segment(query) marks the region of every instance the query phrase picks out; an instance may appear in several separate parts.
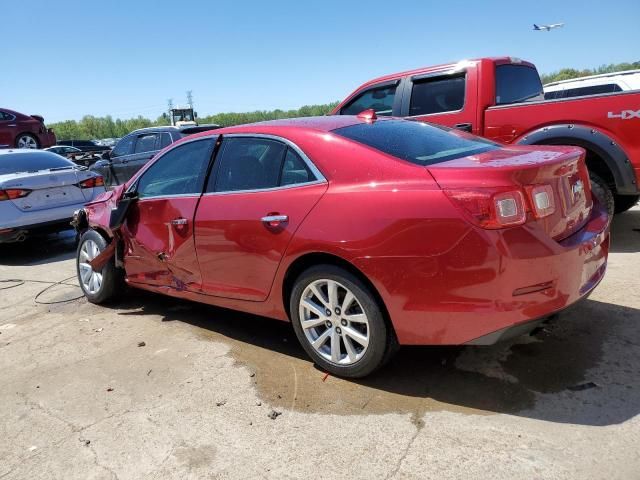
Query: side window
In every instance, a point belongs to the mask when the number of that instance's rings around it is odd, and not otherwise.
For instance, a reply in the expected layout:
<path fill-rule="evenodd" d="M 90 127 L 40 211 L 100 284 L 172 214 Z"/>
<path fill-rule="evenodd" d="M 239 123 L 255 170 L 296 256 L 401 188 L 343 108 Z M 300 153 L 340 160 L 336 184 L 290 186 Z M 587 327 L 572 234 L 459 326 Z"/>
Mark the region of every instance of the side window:
<path fill-rule="evenodd" d="M 137 192 L 140 198 L 192 194 L 200 194 L 202 189 L 212 151 L 213 141 L 209 139 L 203 139 L 181 145 L 165 153 L 146 171 L 142 175 L 138 182 Z"/>
<path fill-rule="evenodd" d="M 464 75 L 453 77 L 438 77 L 414 81 L 411 95 L 409 115 L 413 116 L 455 111 L 461 110 L 464 105 L 466 77 Z"/>
<path fill-rule="evenodd" d="M 136 143 L 135 148 L 135 153 L 141 153 L 153 151 L 156 149 L 156 142 L 157 134 L 147 134 L 139 136 Z"/>
<path fill-rule="evenodd" d="M 282 186 L 309 182 L 315 180 L 315 176 L 314 176 L 305 162 L 292 148 L 288 147 L 284 160 L 281 177 L 280 185 Z"/>
<path fill-rule="evenodd" d="M 566 94 L 566 97 L 574 97 L 583 96 L 594 95 L 617 92 L 623 90 L 616 84 L 604 84 L 602 85 L 596 85 L 574 88 L 569 89 L 565 90 Z"/>
<path fill-rule="evenodd" d="M 1 111 L 0 112 L 0 121 L 4 121 L 9 120 L 9 119 L 8 115 Z"/>
<path fill-rule="evenodd" d="M 172 143 L 172 139 L 170 134 L 168 133 L 163 133 L 161 134 L 160 145 L 160 149 L 163 149 L 168 146 Z"/>
<path fill-rule="evenodd" d="M 397 85 L 389 85 L 381 87 L 372 88 L 364 92 L 353 99 L 339 112 L 343 115 L 356 115 L 365 110 L 372 109 L 380 116 L 391 116 L 393 112 L 393 107 Z"/>
<path fill-rule="evenodd" d="M 521 65 L 506 64 L 496 66 L 495 72 L 496 78 L 496 105 L 517 103 L 521 102 L 539 100 L 544 98 L 542 85 L 537 70 L 529 66 Z"/>
<path fill-rule="evenodd" d="M 219 192 L 251 190 L 279 187 L 280 174 L 283 158 L 287 147 L 283 143 L 270 139 L 246 137 L 232 137 L 224 139 L 216 161 L 217 165 L 215 180 L 212 175 L 206 190 L 210 192 Z"/>
<path fill-rule="evenodd" d="M 121 139 L 116 145 L 111 153 L 111 157 L 116 157 L 129 154 L 132 152 L 133 146 L 135 139 L 135 135 L 130 135 Z"/>

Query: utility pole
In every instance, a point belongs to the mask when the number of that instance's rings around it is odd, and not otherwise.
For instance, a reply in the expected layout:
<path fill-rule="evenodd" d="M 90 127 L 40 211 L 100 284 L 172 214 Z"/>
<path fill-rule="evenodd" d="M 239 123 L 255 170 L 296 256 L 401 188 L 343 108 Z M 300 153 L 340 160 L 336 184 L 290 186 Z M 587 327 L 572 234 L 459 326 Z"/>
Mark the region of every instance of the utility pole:
<path fill-rule="evenodd" d="M 173 108 L 173 98 L 172 100 L 171 98 L 167 100 L 168 108 L 168 115 L 171 115 L 171 111 Z"/>
<path fill-rule="evenodd" d="M 186 90 L 187 102 L 188 104 L 191 109 L 193 109 L 193 99 L 192 90 L 188 90 L 187 92 Z"/>

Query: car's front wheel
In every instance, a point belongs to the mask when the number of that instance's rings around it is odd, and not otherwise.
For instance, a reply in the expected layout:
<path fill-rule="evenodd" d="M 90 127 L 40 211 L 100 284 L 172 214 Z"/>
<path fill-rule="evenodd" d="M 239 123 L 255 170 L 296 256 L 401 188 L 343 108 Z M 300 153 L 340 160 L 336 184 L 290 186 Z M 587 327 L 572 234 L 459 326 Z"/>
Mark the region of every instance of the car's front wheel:
<path fill-rule="evenodd" d="M 102 252 L 108 245 L 104 237 L 94 230 L 88 230 L 81 237 L 79 241 L 77 253 L 77 273 L 80 286 L 89 302 L 98 304 L 106 302 L 111 299 L 118 293 L 122 286 L 122 273 L 115 267 L 114 258 L 110 259 L 99 271 L 94 271 L 89 262 Z"/>
<path fill-rule="evenodd" d="M 331 265 L 318 265 L 303 272 L 295 282 L 290 299 L 290 309 L 292 322 L 296 336 L 309 356 L 323 369 L 338 376 L 355 378 L 367 376 L 382 365 L 391 349 L 393 336 L 386 324 L 379 304 L 367 285 L 354 275 L 344 269 Z"/>
<path fill-rule="evenodd" d="M 38 140 L 31 134 L 24 133 L 19 135 L 16 139 L 16 147 L 19 148 L 37 149 L 39 146 Z"/>

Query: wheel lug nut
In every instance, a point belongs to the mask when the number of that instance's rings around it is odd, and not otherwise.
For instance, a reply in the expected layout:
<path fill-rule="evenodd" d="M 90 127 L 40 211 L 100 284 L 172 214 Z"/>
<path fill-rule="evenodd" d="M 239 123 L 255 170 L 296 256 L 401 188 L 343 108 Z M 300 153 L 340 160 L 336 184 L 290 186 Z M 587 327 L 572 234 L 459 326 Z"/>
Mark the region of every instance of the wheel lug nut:
<path fill-rule="evenodd" d="M 341 320 L 342 327 L 343 326 L 347 326 L 347 321 L 343 319 L 344 320 Z"/>
<path fill-rule="evenodd" d="M 336 315 L 340 315 L 341 313 L 341 312 L 340 308 L 335 308 L 335 313 Z"/>
<path fill-rule="evenodd" d="M 336 333 L 341 334 L 341 328 L 339 327 L 336 328 Z"/>
<path fill-rule="evenodd" d="M 331 321 L 327 321 L 326 324 L 327 328 L 332 328 L 332 326 L 333 326 Z"/>
<path fill-rule="evenodd" d="M 326 309 L 326 311 L 325 312 L 327 317 L 329 317 L 333 314 L 332 313 L 330 309 Z"/>

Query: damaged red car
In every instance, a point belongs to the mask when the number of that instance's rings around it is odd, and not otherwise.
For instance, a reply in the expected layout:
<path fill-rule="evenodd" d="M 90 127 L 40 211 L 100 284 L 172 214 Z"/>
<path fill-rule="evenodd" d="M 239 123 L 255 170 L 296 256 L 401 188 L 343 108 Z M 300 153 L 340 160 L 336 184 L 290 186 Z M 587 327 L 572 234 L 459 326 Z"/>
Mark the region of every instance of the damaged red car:
<path fill-rule="evenodd" d="M 609 216 L 592 194 L 583 150 L 576 147 L 502 146 L 457 130 L 408 120 L 378 117 L 370 110 L 359 115 L 283 120 L 226 128 L 190 136 L 168 147 L 127 183 L 106 194 L 77 213 L 74 224 L 82 234 L 77 253 L 78 280 L 89 302 L 100 303 L 115 299 L 122 284 L 141 289 L 292 322 L 298 340 L 314 362 L 327 371 L 345 377 L 363 377 L 382 365 L 399 345 L 487 345 L 531 330 L 542 320 L 587 296 L 604 277 L 609 247 Z"/>

